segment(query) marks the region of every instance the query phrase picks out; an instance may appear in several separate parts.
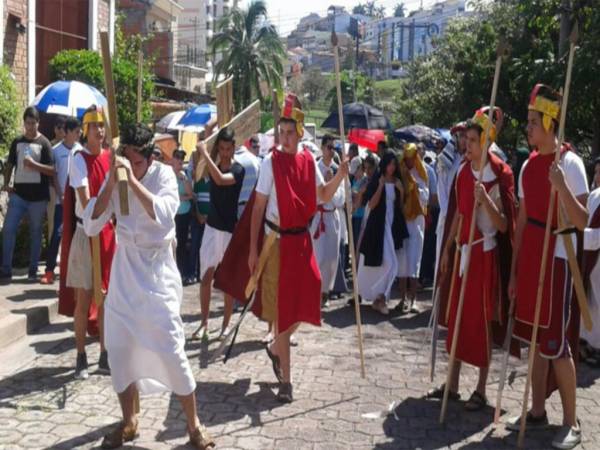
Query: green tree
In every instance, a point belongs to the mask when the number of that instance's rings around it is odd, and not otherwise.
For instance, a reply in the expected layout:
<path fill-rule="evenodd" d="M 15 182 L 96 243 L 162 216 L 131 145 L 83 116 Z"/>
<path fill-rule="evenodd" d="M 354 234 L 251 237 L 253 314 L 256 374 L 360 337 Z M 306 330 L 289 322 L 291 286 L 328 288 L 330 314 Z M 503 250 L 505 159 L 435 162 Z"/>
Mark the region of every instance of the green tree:
<path fill-rule="evenodd" d="M 116 29 L 115 38 L 115 52 L 112 60 L 114 81 L 116 89 L 116 98 L 119 127 L 135 122 L 137 118 L 138 51 L 151 36 L 144 37 L 137 35 L 127 37 L 122 33 L 119 20 Z M 87 50 L 65 50 L 56 54 L 49 62 L 50 76 L 52 81 L 61 80 L 72 80 L 79 81 L 94 86 L 105 94 L 104 77 L 104 72 L 101 58 L 98 52 Z M 151 119 L 152 113 L 150 98 L 154 95 L 153 68 L 153 58 L 144 58 L 142 73 L 143 80 L 142 89 L 142 121 L 146 122 Z"/>
<path fill-rule="evenodd" d="M 345 70 L 340 73 L 340 80 L 342 95 L 342 101 L 343 105 L 354 102 L 363 102 L 369 104 L 373 104 L 374 96 L 374 83 L 372 79 L 361 73 Z M 330 111 L 337 111 L 338 107 L 337 94 L 337 88 L 335 84 L 335 75 L 332 75 L 332 86 L 329 91 L 326 98 L 330 105 L 329 108 Z"/>
<path fill-rule="evenodd" d="M 367 1 L 363 4 L 362 2 L 355 6 L 352 10 L 353 14 L 359 14 L 374 18 L 380 19 L 386 17 L 386 10 L 385 6 L 377 6 L 375 0 L 370 0 L 372 1 Z"/>
<path fill-rule="evenodd" d="M 400 18 L 404 18 L 406 14 L 406 9 L 405 4 L 401 2 L 402 3 L 398 3 L 394 8 L 394 17 Z"/>
<path fill-rule="evenodd" d="M 0 66 L 0 125 L 0 157 L 4 157 L 7 153 L 12 142 L 18 133 L 20 126 L 21 115 L 19 106 L 21 103 L 15 82 L 11 75 L 10 70 L 5 66 Z"/>
<path fill-rule="evenodd" d="M 330 79 L 323 75 L 319 67 L 311 67 L 303 75 L 303 82 L 304 92 L 309 103 L 313 104 L 322 98 L 330 90 Z"/>
<path fill-rule="evenodd" d="M 215 59 L 219 52 L 223 57 L 215 66 L 215 81 L 220 77 L 233 77 L 234 100 L 236 108 L 239 112 L 251 103 L 254 99 L 259 98 L 264 104 L 264 99 L 261 90 L 261 82 L 265 82 L 269 89 L 282 89 L 283 63 L 285 55 L 285 50 L 274 26 L 268 22 L 266 5 L 264 1 L 253 1 L 247 9 L 234 8 L 217 23 L 217 32 L 210 43 L 210 51 Z"/>
<path fill-rule="evenodd" d="M 500 82 L 497 103 L 506 113 L 505 127 L 500 137 L 500 144 L 513 148 L 525 142 L 526 105 L 533 86 L 540 82 L 559 88 L 563 85 L 566 68 L 566 55 L 558 55 L 558 44 L 560 28 L 560 0 L 537 1 L 533 0 L 505 0 L 501 2 L 476 2 L 474 16 L 451 22 L 442 37 L 434 40 L 435 51 L 426 57 L 415 60 L 408 66 L 408 78 L 396 100 L 395 126 L 421 122 L 436 127 L 447 127 L 458 121 L 472 116 L 476 109 L 489 102 L 495 62 L 495 48 L 500 35 L 504 35 L 511 48 L 509 56 L 504 60 Z M 573 15 L 579 19 L 581 36 L 575 60 L 566 134 L 569 140 L 583 148 L 591 144 L 595 152 L 600 151 L 600 101 L 596 94 L 600 88 L 600 81 L 596 68 L 600 59 L 600 12 L 585 0 L 575 0 L 573 4 Z"/>

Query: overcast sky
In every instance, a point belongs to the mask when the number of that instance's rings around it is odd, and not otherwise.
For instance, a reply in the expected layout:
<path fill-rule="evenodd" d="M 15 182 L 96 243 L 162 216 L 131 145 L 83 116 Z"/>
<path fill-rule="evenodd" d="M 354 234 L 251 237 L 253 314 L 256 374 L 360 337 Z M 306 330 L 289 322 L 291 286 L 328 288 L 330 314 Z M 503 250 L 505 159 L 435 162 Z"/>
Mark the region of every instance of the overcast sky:
<path fill-rule="evenodd" d="M 274 24 L 278 27 L 281 35 L 286 35 L 295 28 L 299 20 L 313 11 L 323 16 L 326 15 L 327 7 L 333 4 L 346 7 L 347 11 L 351 11 L 353 7 L 362 2 L 359 0 L 266 0 L 269 17 Z M 377 0 L 376 4 L 387 8 L 387 14 L 392 16 L 395 5 L 401 2 L 405 4 L 407 12 L 419 8 L 422 0 Z M 437 0 L 423 0 L 424 7 L 427 7 Z M 243 0 L 242 3 L 248 5 L 251 0 Z"/>

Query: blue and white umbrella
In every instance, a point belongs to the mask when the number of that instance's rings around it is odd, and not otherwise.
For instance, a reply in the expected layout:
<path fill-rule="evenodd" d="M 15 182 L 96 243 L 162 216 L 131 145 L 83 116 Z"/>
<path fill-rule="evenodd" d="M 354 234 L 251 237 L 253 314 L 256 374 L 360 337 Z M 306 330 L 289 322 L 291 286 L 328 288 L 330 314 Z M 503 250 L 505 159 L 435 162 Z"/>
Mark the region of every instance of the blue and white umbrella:
<path fill-rule="evenodd" d="M 203 104 L 201 105 L 195 106 L 186 111 L 180 119 L 174 128 L 180 130 L 190 132 L 200 132 L 204 130 L 204 126 L 217 114 L 216 106 L 212 104 Z"/>
<path fill-rule="evenodd" d="M 98 89 L 78 81 L 57 81 L 47 86 L 37 95 L 32 104 L 40 111 L 51 114 L 58 114 L 77 117 L 81 119 L 86 109 L 93 105 L 107 107 L 107 100 Z"/>

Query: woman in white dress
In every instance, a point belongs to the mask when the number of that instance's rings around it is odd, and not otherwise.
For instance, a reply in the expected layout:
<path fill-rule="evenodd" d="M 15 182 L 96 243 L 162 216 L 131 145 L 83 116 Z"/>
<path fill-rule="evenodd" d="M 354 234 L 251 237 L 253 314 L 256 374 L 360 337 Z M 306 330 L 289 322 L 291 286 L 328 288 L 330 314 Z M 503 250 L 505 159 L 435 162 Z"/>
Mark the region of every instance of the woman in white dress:
<path fill-rule="evenodd" d="M 402 209 L 403 199 L 403 187 L 399 175 L 397 156 L 391 151 L 386 151 L 383 155 L 378 173 L 373 176 L 365 195 L 367 203 L 364 226 L 359 243 L 360 254 L 359 258 L 358 279 L 359 292 L 363 300 L 372 302 L 372 308 L 385 315 L 389 314 L 387 303 L 390 297 L 390 292 L 398 271 L 398 264 L 396 253 L 403 241 L 408 235 Z"/>
<path fill-rule="evenodd" d="M 116 157 L 99 196 L 89 202 L 84 212 L 83 222 L 86 234 L 94 236 L 114 214 L 117 219 L 117 249 L 113 260 L 109 288 L 105 303 L 105 336 L 113 386 L 118 395 L 124 421 L 104 438 L 101 448 L 112 449 L 136 438 L 138 421 L 135 403 L 138 395 L 168 391 L 174 392 L 179 398 L 186 416 L 190 441 L 194 448 L 203 450 L 216 445 L 198 419 L 194 392 L 196 385 L 184 348 L 185 341 L 180 309 L 182 298 L 182 284 L 174 257 L 175 217 L 179 204 L 177 180 L 170 167 L 150 160 L 152 153 L 152 132 L 147 126 L 138 125 L 123 128 L 121 139 L 125 157 Z M 124 167 L 128 174 L 129 216 L 121 215 L 116 178 L 116 167 Z"/>

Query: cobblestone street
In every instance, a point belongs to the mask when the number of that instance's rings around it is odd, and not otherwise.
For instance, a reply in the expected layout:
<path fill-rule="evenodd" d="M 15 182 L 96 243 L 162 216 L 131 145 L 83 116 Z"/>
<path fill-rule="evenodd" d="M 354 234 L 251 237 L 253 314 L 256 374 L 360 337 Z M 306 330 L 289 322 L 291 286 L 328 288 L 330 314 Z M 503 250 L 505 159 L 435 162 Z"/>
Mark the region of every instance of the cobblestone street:
<path fill-rule="evenodd" d="M 230 360 L 227 364 L 211 361 L 211 355 L 218 346 L 216 340 L 204 345 L 197 341 L 187 343 L 187 352 L 196 376 L 200 416 L 215 438 L 219 449 L 360 449 L 515 448 L 516 436 L 505 431 L 504 425 L 493 425 L 493 407 L 488 407 L 480 413 L 465 413 L 462 403 L 450 403 L 446 426 L 438 425 L 440 402 L 424 400 L 423 395 L 430 388 L 428 366 L 429 352 L 424 340 L 429 314 L 429 292 L 423 292 L 422 314 L 384 318 L 365 306 L 363 314 L 367 379 L 361 379 L 353 309 L 347 307 L 344 300 L 336 300 L 323 314 L 323 328 L 304 326 L 297 335 L 299 343 L 292 355 L 295 402 L 282 407 L 275 399 L 276 386 L 270 363 L 260 341 L 266 332 L 266 325 L 249 316 L 245 322 Z M 91 375 L 87 381 L 74 381 L 73 376 L 75 357 L 73 337 L 55 339 L 55 334 L 65 330 L 69 322 L 48 326 L 42 333 L 48 345 L 39 347 L 36 357 L 0 381 L 0 448 L 7 450 L 26 448 L 79 449 L 98 448 L 102 437 L 120 418 L 120 408 L 109 377 L 95 374 L 99 350 L 97 342 L 88 347 Z M 141 398 L 140 438 L 128 449 L 186 449 L 187 436 L 183 413 L 176 398 L 166 395 Z M 600 374 L 582 365 L 579 374 L 578 405 L 584 433 L 583 449 L 600 449 L 600 386 L 595 380 Z M 505 391 L 503 419 L 519 413 L 525 377 L 526 361 L 511 360 L 511 373 Z M 183 315 L 188 337 L 198 324 L 197 285 L 186 288 Z M 553 430 L 527 432 L 526 449 L 549 449 Z M 495 353 L 487 392 L 489 400 L 495 400 L 501 354 Z M 463 400 L 468 397 L 476 382 L 476 370 L 464 367 L 461 387 Z M 551 423 L 559 425 L 561 407 L 558 395 L 554 394 L 547 405 Z M 222 300 L 218 293 L 212 306 L 215 312 L 210 325 L 215 338 L 220 325 Z M 445 381 L 446 356 L 440 339 L 436 384 Z M 396 418 L 386 414 L 392 401 L 399 401 Z"/>

